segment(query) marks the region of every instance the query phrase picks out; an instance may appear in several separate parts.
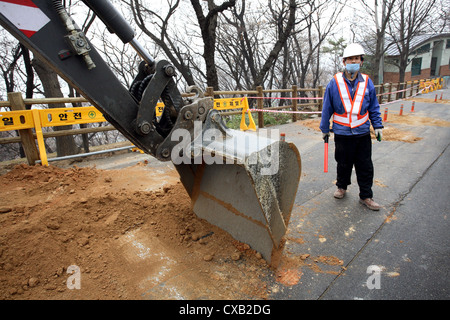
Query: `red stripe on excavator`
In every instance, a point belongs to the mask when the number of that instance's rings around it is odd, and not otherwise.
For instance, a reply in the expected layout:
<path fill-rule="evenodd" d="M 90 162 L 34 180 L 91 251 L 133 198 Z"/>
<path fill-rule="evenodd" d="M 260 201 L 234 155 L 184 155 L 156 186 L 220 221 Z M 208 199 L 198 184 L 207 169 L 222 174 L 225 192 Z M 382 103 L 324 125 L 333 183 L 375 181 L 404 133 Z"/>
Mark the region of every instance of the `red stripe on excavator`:
<path fill-rule="evenodd" d="M 50 20 L 32 1 L 28 0 L 0 0 L 0 13 L 4 15 L 10 22 L 20 30 L 29 38 L 32 36 L 48 23 Z"/>
<path fill-rule="evenodd" d="M 16 4 L 24 6 L 33 7 L 37 8 L 37 6 L 32 2 L 34 1 L 28 0 L 0 0 L 0 2 L 5 2 L 9 3 Z"/>
<path fill-rule="evenodd" d="M 22 32 L 29 38 L 37 32 L 35 31 L 27 30 L 23 30 L 21 29 Z"/>

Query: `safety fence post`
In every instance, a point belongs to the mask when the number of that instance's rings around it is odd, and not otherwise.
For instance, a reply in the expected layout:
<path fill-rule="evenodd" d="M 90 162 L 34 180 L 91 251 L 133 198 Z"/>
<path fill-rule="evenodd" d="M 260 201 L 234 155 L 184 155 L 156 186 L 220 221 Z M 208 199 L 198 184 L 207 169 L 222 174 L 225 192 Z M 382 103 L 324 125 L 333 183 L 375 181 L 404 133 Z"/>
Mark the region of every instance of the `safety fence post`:
<path fill-rule="evenodd" d="M 29 165 L 35 165 L 35 162 L 40 159 L 39 157 L 39 153 L 37 149 L 32 129 L 31 128 L 27 129 L 22 129 L 18 130 L 19 135 L 21 140 L 21 144 L 23 148 L 26 157 Z M 8 92 L 8 99 L 10 103 L 10 107 L 12 111 L 26 110 L 25 104 L 23 100 L 22 94 L 18 92 Z"/>
<path fill-rule="evenodd" d="M 379 104 L 382 104 L 384 91 L 384 83 L 381 83 L 379 90 Z"/>
<path fill-rule="evenodd" d="M 207 87 L 205 92 L 204 95 L 207 96 L 214 98 L 214 91 L 213 87 Z"/>
<path fill-rule="evenodd" d="M 388 102 L 391 102 L 391 97 L 392 87 L 392 83 L 389 83 L 388 99 Z"/>
<path fill-rule="evenodd" d="M 298 92 L 297 85 L 292 85 L 292 98 L 294 98 L 292 101 L 292 111 L 298 111 L 297 108 L 297 102 Z M 293 113 L 292 116 L 292 121 L 295 122 L 297 121 L 297 117 L 296 113 Z"/>
<path fill-rule="evenodd" d="M 322 111 L 323 109 L 323 99 L 325 91 L 323 86 L 319 86 L 319 97 L 322 98 L 319 103 L 318 110 L 318 111 Z"/>
<path fill-rule="evenodd" d="M 264 102 L 262 98 L 264 97 L 263 93 L 263 89 L 261 85 L 256 88 L 257 92 L 257 97 L 259 97 L 261 98 L 257 100 L 257 106 L 259 110 L 263 109 Z M 263 128 L 264 126 L 264 116 L 263 112 L 259 111 L 258 112 L 258 128 Z"/>

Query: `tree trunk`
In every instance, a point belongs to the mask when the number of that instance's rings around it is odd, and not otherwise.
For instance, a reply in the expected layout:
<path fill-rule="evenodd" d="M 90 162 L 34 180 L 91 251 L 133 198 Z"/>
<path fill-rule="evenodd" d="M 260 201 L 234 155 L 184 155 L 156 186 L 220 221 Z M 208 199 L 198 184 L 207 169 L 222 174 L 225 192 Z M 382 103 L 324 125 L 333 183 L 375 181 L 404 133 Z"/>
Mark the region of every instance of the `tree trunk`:
<path fill-rule="evenodd" d="M 207 86 L 211 87 L 215 90 L 219 90 L 219 84 L 217 70 L 215 62 L 216 36 L 217 20 L 218 14 L 234 6 L 236 1 L 237 0 L 231 0 L 223 2 L 219 7 L 215 5 L 213 0 L 208 0 L 208 13 L 205 17 L 203 13 L 202 7 L 199 0 L 190 0 L 196 14 L 201 31 L 202 38 L 204 43 L 204 50 L 203 57 L 205 61 L 206 67 Z"/>
<path fill-rule="evenodd" d="M 34 58 L 32 62 L 33 66 L 41 81 L 44 91 L 44 97 L 49 98 L 63 97 L 63 96 L 58 79 L 57 74 L 52 71 L 48 66 L 38 59 Z M 78 149 L 73 136 L 62 136 L 56 138 L 57 155 L 58 157 L 63 156 L 70 155 L 78 153 Z M 67 126 L 62 126 L 54 127 L 55 132 L 56 131 L 73 129 L 71 125 Z M 51 108 L 63 108 L 66 106 L 63 104 L 53 104 L 48 106 Z"/>
<path fill-rule="evenodd" d="M 88 133 L 84 133 L 80 136 L 82 136 L 82 145 L 85 153 L 89 153 L 89 144 Z M 69 86 L 69 97 L 80 97 L 80 94 L 71 86 Z M 79 123 L 80 129 L 84 128 L 88 128 L 88 124 L 84 123 L 81 123 L 80 125 Z M 81 103 L 72 103 L 72 105 L 74 108 L 81 107 Z"/>

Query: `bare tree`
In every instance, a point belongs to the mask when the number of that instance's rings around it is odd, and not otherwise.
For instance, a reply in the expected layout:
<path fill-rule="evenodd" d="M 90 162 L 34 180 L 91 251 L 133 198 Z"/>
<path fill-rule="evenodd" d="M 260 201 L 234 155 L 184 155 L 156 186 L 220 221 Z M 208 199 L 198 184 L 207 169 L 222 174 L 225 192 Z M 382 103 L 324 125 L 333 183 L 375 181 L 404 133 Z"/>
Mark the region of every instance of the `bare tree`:
<path fill-rule="evenodd" d="M 345 2 L 330 4 L 329 1 L 308 1 L 299 8 L 299 14 L 303 17 L 302 22 L 298 27 L 298 30 L 292 39 L 292 43 L 291 47 L 292 53 L 291 69 L 295 70 L 295 82 L 302 87 L 315 87 L 319 83 L 320 75 L 320 61 L 322 53 L 321 49 L 325 41 L 335 28 L 342 12 L 345 6 Z M 330 12 L 325 19 L 325 11 Z M 310 80 L 308 86 L 306 82 L 309 76 Z"/>
<path fill-rule="evenodd" d="M 260 64 L 266 51 L 264 48 L 272 42 L 272 38 L 268 36 L 270 28 L 267 23 L 268 19 L 265 15 L 258 12 L 247 12 L 247 4 L 246 0 L 241 0 L 240 5 L 233 8 L 231 17 L 223 16 L 224 23 L 221 23 L 218 33 L 218 52 L 222 60 L 217 64 L 222 73 L 232 78 L 234 83 L 234 87 L 238 89 L 250 89 L 255 87 L 254 80 L 256 79 Z M 265 38 L 261 35 L 266 34 Z"/>
<path fill-rule="evenodd" d="M 32 66 L 30 54 L 29 50 L 24 46 L 25 45 L 20 44 L 25 69 L 26 77 L 26 95 L 25 93 L 26 98 L 31 99 L 33 96 L 33 92 L 35 87 L 34 82 L 34 72 Z M 31 109 L 31 105 L 26 105 L 26 109 Z"/>
<path fill-rule="evenodd" d="M 446 0 L 439 0 L 439 4 L 438 7 L 440 8 L 437 13 L 437 19 L 435 19 L 433 24 L 431 26 L 432 30 L 436 33 L 443 33 L 450 32 L 450 1 Z"/>
<path fill-rule="evenodd" d="M 235 6 L 236 0 L 228 0 L 219 5 L 215 4 L 214 0 L 207 0 L 207 7 L 206 16 L 205 14 L 199 0 L 190 0 L 196 15 L 201 32 L 204 47 L 203 56 L 206 66 L 206 79 L 207 85 L 215 90 L 219 90 L 219 84 L 215 60 L 216 44 L 216 31 L 218 24 L 218 18 L 219 14 Z"/>
<path fill-rule="evenodd" d="M 16 42 L 13 48 L 10 44 L 5 44 L 5 48 L 4 48 L 7 53 L 9 53 L 2 57 L 2 63 L 0 64 L 0 68 L 6 91 L 7 92 L 13 92 L 16 87 L 16 82 L 15 73 L 17 72 L 19 60 L 22 54 L 21 46 Z M 8 49 L 6 46 L 10 46 Z"/>
<path fill-rule="evenodd" d="M 436 5 L 437 1 L 435 0 L 424 1 L 420 0 L 404 0 L 396 3 L 396 8 L 394 9 L 397 13 L 396 15 L 392 16 L 388 23 L 388 34 L 392 40 L 392 44 L 397 47 L 399 53 L 399 57 L 397 65 L 399 69 L 399 81 L 404 83 L 406 68 L 409 62 L 408 57 L 410 54 L 411 42 L 415 36 L 422 34 L 430 30 L 430 26 L 436 15 L 438 9 Z"/>
<path fill-rule="evenodd" d="M 28 49 L 19 43 L 5 32 L 2 32 L 2 37 L 0 53 L 1 60 L 0 69 L 4 84 L 4 88 L 5 92 L 12 92 L 25 90 L 26 94 L 26 98 L 32 98 L 34 85 L 34 73 L 31 67 L 30 57 Z M 25 154 L 21 144 L 15 144 L 10 146 L 2 145 L 2 153 L 7 153 L 11 159 L 17 156 L 25 157 Z M 18 136 L 18 132 L 15 131 L 9 134 Z M 26 105 L 26 109 L 30 109 L 31 105 Z M 25 89 L 23 89 L 23 85 L 25 82 Z"/>
<path fill-rule="evenodd" d="M 57 74 L 42 61 L 36 57 L 34 57 L 31 63 L 39 78 L 42 85 L 43 95 L 48 98 L 63 97 L 64 95 L 61 89 L 60 79 Z M 78 148 L 74 136 L 61 136 L 56 138 L 56 146 L 57 156 L 64 156 L 78 153 Z M 85 18 L 83 25 L 84 31 L 86 33 L 93 21 L 95 17 L 89 13 Z M 72 129 L 72 125 L 66 126 L 57 126 L 52 130 L 57 131 Z M 68 0 L 66 4 L 70 12 L 71 7 L 77 5 L 78 1 Z M 52 104 L 51 108 L 64 108 L 65 104 Z"/>
<path fill-rule="evenodd" d="M 369 2 L 361 0 L 360 2 L 364 7 L 369 16 L 373 17 L 376 31 L 374 35 L 375 41 L 375 49 L 372 54 L 373 58 L 373 73 L 372 78 L 374 82 L 378 84 L 383 82 L 383 75 L 384 55 L 388 47 L 385 44 L 385 37 L 390 19 L 394 17 L 396 13 L 395 10 L 399 8 L 395 6 L 398 0 L 374 0 L 374 6 L 372 7 Z M 379 5 L 381 2 L 381 17 L 379 17 L 380 11 Z M 372 44 L 372 39 L 368 41 Z"/>
<path fill-rule="evenodd" d="M 260 12 L 247 13 L 248 8 L 245 0 L 242 0 L 240 7 L 233 7 L 231 17 L 224 17 L 226 23 L 221 24 L 221 30 L 218 43 L 226 66 L 229 70 L 228 72 L 234 76 L 238 87 L 245 87 L 249 89 L 262 85 L 268 80 L 268 83 L 281 82 L 274 77 L 275 66 L 279 57 L 286 45 L 296 23 L 296 12 L 298 5 L 295 0 L 284 1 L 276 1 L 268 0 L 266 8 L 261 8 Z"/>
<path fill-rule="evenodd" d="M 166 13 L 164 15 L 156 10 L 150 9 L 153 7 L 151 3 L 144 2 L 139 0 L 124 1 L 126 2 L 130 9 L 131 8 L 134 20 L 141 31 L 153 40 L 156 45 L 162 49 L 165 55 L 181 74 L 188 85 L 194 85 L 195 83 L 189 64 L 189 55 L 187 47 L 180 44 L 176 34 L 170 34 L 170 27 L 176 23 L 176 19 L 174 16 L 180 5 L 180 0 L 168 0 Z"/>
<path fill-rule="evenodd" d="M 47 65 L 40 60 L 36 58 L 32 59 L 32 64 L 41 81 L 44 92 L 45 97 L 50 98 L 63 97 L 63 96 L 57 74 L 52 71 Z M 64 136 L 56 138 L 57 156 L 62 156 L 74 154 L 78 153 L 78 149 L 75 143 L 73 136 Z M 54 128 L 55 131 L 71 129 L 73 126 L 59 126 Z M 53 104 L 52 107 L 57 108 L 63 108 L 66 106 L 63 104 Z"/>

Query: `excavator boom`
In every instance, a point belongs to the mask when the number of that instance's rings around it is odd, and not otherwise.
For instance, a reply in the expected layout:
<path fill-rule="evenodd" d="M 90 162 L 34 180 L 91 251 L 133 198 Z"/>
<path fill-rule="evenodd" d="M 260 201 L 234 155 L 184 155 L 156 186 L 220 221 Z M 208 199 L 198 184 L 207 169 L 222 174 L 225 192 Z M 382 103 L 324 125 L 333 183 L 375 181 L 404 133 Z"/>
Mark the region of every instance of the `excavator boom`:
<path fill-rule="evenodd" d="M 137 40 L 131 27 L 108 0 L 82 0 L 104 22 L 110 32 L 115 33 L 123 42 L 131 45 L 143 60 L 131 87 L 127 89 L 113 73 L 100 54 L 86 37 L 67 12 L 61 0 L 24 0 L 18 1 L 0 0 L 0 24 L 32 52 L 34 57 L 43 61 L 94 105 L 115 128 L 140 149 L 161 161 L 172 161 L 180 175 L 180 179 L 191 197 L 193 211 L 200 217 L 225 230 L 238 240 L 246 243 L 259 252 L 271 264 L 275 263 L 274 254 L 281 249 L 298 186 L 301 168 L 300 156 L 296 147 L 260 131 L 254 134 L 228 129 L 217 110 L 213 110 L 213 99 L 204 96 L 196 89 L 196 96 L 184 99 L 178 90 L 174 78 L 176 71 L 170 62 L 152 58 Z M 155 107 L 160 100 L 165 105 L 162 117 L 156 118 Z"/>

